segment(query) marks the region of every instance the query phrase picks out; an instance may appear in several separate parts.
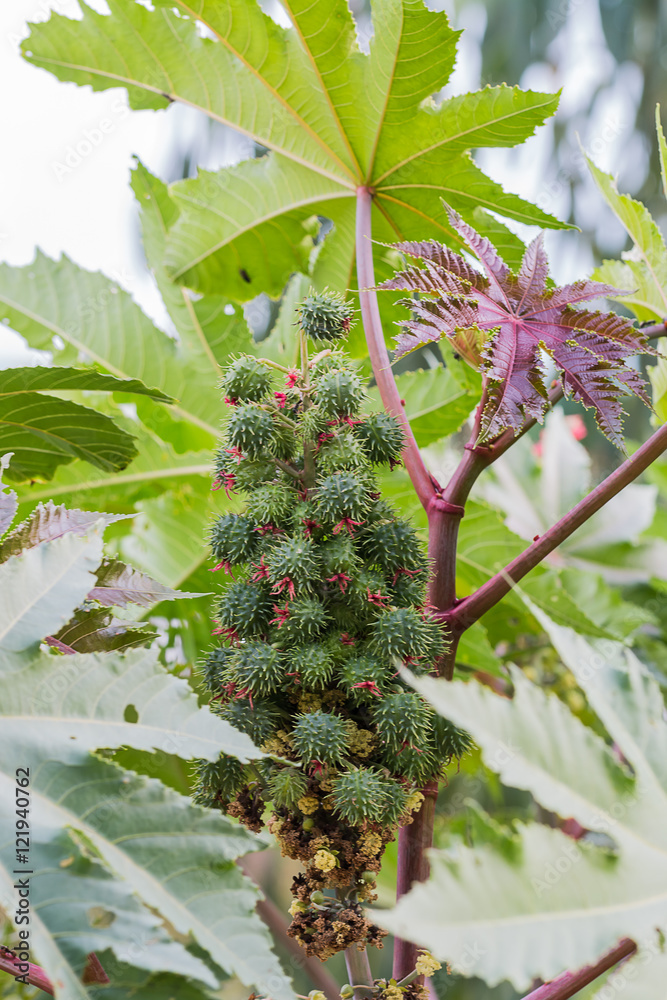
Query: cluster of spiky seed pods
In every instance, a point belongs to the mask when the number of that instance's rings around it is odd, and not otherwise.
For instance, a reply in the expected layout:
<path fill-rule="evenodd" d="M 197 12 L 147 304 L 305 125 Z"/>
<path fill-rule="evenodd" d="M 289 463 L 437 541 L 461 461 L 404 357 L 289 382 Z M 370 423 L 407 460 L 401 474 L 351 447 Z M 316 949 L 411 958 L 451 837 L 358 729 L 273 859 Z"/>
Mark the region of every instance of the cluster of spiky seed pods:
<path fill-rule="evenodd" d="M 294 880 L 291 934 L 321 959 L 356 942 L 380 943 L 382 932 L 367 921 L 359 904 L 371 898 L 385 845 L 423 802 L 419 789 L 468 748 L 468 738 L 434 713 L 397 672 L 402 663 L 417 673 L 427 671 L 442 651 L 443 632 L 424 606 L 428 563 L 414 529 L 380 498 L 372 467 L 399 462 L 404 438 L 396 420 L 382 412 L 360 416 L 365 397 L 364 382 L 342 352 L 328 346 L 309 360 L 306 340 L 329 343 L 348 332 L 352 308 L 336 295 L 312 293 L 299 308 L 302 368 L 284 369 L 244 355 L 226 369 L 221 385 L 231 412 L 217 460 L 215 485 L 247 496 L 243 512 L 222 514 L 211 529 L 211 547 L 218 566 L 234 576 L 219 601 L 217 632 L 224 641 L 207 658 L 202 674 L 216 713 L 247 734 L 271 757 L 247 766 L 230 757 L 198 764 L 198 802 L 220 807 L 257 831 L 266 822 L 288 856 L 301 860 L 307 871 Z"/>

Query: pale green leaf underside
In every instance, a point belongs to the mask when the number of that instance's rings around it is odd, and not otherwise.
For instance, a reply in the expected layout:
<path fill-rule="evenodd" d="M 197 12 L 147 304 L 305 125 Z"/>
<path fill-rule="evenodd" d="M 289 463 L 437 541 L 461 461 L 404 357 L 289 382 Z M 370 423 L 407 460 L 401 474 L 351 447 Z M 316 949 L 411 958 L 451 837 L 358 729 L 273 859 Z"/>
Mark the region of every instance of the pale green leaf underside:
<path fill-rule="evenodd" d="M 170 753 L 187 760 L 194 758 L 217 760 L 220 753 L 228 753 L 244 761 L 262 756 L 248 737 L 211 713 L 207 707 L 199 707 L 197 698 L 186 681 L 167 673 L 159 663 L 155 651 L 140 649 L 121 654 L 78 654 L 57 658 L 45 653 L 28 660 L 8 656 L 0 657 L 0 672 L 8 678 L 8 689 L 0 707 L 3 730 L 14 744 L 18 758 L 34 759 L 36 754 L 48 757 L 50 747 L 60 744 L 59 759 L 68 762 L 79 762 L 91 750 L 124 746 Z M 138 716 L 136 723 L 126 722 L 124 716 L 128 706 L 133 706 Z"/>

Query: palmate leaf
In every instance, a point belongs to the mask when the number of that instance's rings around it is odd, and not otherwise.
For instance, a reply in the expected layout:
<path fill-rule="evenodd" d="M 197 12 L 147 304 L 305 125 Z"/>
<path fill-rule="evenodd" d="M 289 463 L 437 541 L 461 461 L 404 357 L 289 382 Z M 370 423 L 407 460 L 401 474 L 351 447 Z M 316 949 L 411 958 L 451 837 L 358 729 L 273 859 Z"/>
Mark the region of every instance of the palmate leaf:
<path fill-rule="evenodd" d="M 648 403 L 643 378 L 626 362 L 636 354 L 651 351 L 644 336 L 627 320 L 615 314 L 578 309 L 580 304 L 605 295 L 621 294 L 618 289 L 588 280 L 557 288 L 547 287 L 548 265 L 541 233 L 526 250 L 518 274 L 513 274 L 488 240 L 479 234 L 454 211 L 450 211 L 451 223 L 483 266 L 484 273 L 473 269 L 463 258 L 434 241 L 395 243 L 395 248 L 425 266 L 410 265 L 380 287 L 419 293 L 422 298 L 403 300 L 415 317 L 402 323 L 406 331 L 398 338 L 396 353 L 399 357 L 424 344 L 445 338 L 453 339 L 468 331 L 482 342 L 478 363 L 485 378 L 487 401 L 480 424 L 479 443 L 491 440 L 507 428 L 518 431 L 529 417 L 542 421 L 549 405 L 542 354 L 546 352 L 557 368 L 565 395 L 593 409 L 600 428 L 613 443 L 623 449 L 621 397 L 631 392 Z"/>
<path fill-rule="evenodd" d="M 656 930 L 667 926 L 667 771 L 667 733 L 660 690 L 631 652 L 617 642 L 588 642 L 571 630 L 556 626 L 533 605 L 532 609 L 547 631 L 632 771 L 625 768 L 602 740 L 576 719 L 556 697 L 548 695 L 512 670 L 514 699 L 502 699 L 479 685 L 414 678 L 410 681 L 444 716 L 470 732 L 482 751 L 484 761 L 506 785 L 529 790 L 541 805 L 564 818 L 572 816 L 586 829 L 608 836 L 614 850 L 598 848 L 585 840 L 575 843 L 561 832 L 537 825 L 521 827 L 519 849 L 512 858 L 486 846 L 432 854 L 432 881 L 415 889 L 379 921 L 396 933 L 404 933 L 470 973 L 482 975 L 491 985 L 508 978 L 522 992 L 536 975 L 548 980 L 566 969 L 590 964 L 624 935 L 642 944 L 656 940 Z M 662 1000 L 664 982 L 658 992 L 642 994 L 648 1000 Z"/>
<path fill-rule="evenodd" d="M 183 102 L 232 127 L 269 149 L 268 157 L 173 185 L 172 192 L 180 211 L 169 231 L 166 259 L 171 276 L 200 291 L 219 295 L 222 285 L 244 300 L 263 290 L 276 295 L 284 283 L 286 270 L 305 260 L 309 247 L 310 219 L 316 216 L 331 218 L 335 227 L 315 265 L 316 282 L 344 289 L 354 285 L 354 202 L 357 185 L 366 184 L 375 190 L 373 230 L 381 239 L 436 237 L 460 243 L 439 200 L 444 197 L 470 219 L 479 205 L 520 221 L 559 226 L 557 222 L 516 195 L 506 193 L 477 168 L 467 151 L 482 145 L 513 145 L 526 139 L 556 109 L 557 97 L 503 86 L 437 103 L 430 98 L 444 87 L 453 68 L 458 33 L 452 30 L 444 13 L 430 11 L 418 0 L 377 0 L 372 9 L 374 33 L 369 56 L 358 48 L 354 22 L 345 0 L 313 3 L 291 0 L 283 5 L 292 27 L 281 28 L 252 0 L 157 2 L 152 10 L 130 0 L 112 0 L 109 17 L 85 8 L 82 22 L 54 15 L 47 24 L 34 25 L 23 49 L 27 59 L 61 78 L 98 89 L 124 86 L 133 108 L 162 108 L 171 100 Z M 489 220 L 489 231 L 501 232 L 499 224 Z"/>

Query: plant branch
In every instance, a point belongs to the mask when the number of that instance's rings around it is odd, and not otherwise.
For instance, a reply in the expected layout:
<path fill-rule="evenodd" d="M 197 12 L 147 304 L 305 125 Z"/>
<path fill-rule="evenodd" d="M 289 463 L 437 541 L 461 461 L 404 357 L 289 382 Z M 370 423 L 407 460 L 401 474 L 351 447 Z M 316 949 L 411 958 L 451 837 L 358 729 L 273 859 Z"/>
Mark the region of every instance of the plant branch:
<path fill-rule="evenodd" d="M 634 954 L 637 950 L 636 944 L 625 937 L 595 965 L 585 967 L 573 973 L 567 972 L 538 988 L 526 996 L 523 1000 L 568 1000 L 620 961 Z"/>
<path fill-rule="evenodd" d="M 257 903 L 257 912 L 270 929 L 277 943 L 286 950 L 295 958 L 297 967 L 303 969 L 315 988 L 322 991 L 329 1000 L 338 1000 L 339 994 L 339 987 L 335 979 L 326 969 L 319 959 L 311 957 L 307 957 L 303 949 L 295 939 L 287 935 L 287 922 L 281 910 L 272 900 L 266 898 Z"/>
<path fill-rule="evenodd" d="M 366 994 L 373 986 L 373 979 L 367 951 L 359 951 L 355 943 L 349 947 L 344 952 L 347 971 L 350 983 L 355 987 L 354 996 L 355 1000 L 367 1000 Z"/>
<path fill-rule="evenodd" d="M 367 187 L 357 187 L 356 246 L 357 272 L 362 318 L 370 358 L 374 375 L 384 407 L 399 422 L 405 437 L 403 453 L 404 463 L 419 499 L 426 509 L 436 491 L 436 487 L 424 464 L 402 403 L 391 368 L 381 323 L 375 285 L 371 223 L 372 194 Z"/>
<path fill-rule="evenodd" d="M 427 880 L 429 873 L 429 865 L 426 852 L 432 845 L 436 802 L 439 783 L 434 779 L 423 789 L 424 801 L 420 809 L 415 815 L 411 824 L 401 827 L 399 831 L 398 852 L 397 899 L 408 892 L 414 882 Z M 396 938 L 394 946 L 393 971 L 393 978 L 400 981 L 413 972 L 418 957 L 418 947 L 411 942 Z"/>
<path fill-rule="evenodd" d="M 542 560 L 611 499 L 649 467 L 667 448 L 667 425 L 663 425 L 626 461 L 522 553 L 488 581 L 473 594 L 459 602 L 440 617 L 448 625 L 455 641 L 468 628 L 507 594 L 518 581 L 539 564 Z"/>
<path fill-rule="evenodd" d="M 38 988 L 49 995 L 54 996 L 55 992 L 53 984 L 42 968 L 38 965 L 20 960 L 15 951 L 3 945 L 0 945 L 0 971 L 7 973 L 15 978 L 18 976 L 25 977 L 28 983 Z M 108 984 L 109 980 L 94 951 L 88 955 L 86 964 L 82 976 L 82 982 L 86 984 Z"/>

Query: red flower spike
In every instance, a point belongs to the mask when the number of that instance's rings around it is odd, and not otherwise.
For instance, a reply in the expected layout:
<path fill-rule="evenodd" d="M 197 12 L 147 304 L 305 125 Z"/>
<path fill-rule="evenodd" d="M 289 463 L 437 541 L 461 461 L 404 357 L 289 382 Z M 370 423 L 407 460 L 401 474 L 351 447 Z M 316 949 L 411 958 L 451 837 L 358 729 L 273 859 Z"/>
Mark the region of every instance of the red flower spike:
<path fill-rule="evenodd" d="M 411 577 L 418 575 L 420 570 L 410 571 L 404 568 L 399 568 L 394 575 L 392 582 L 392 585 L 395 586 L 398 579 L 400 575 L 405 575 Z"/>
<path fill-rule="evenodd" d="M 239 644 L 241 638 L 233 627 L 224 627 L 220 626 L 212 631 L 211 635 L 220 635 L 227 639 L 234 644 Z"/>
<path fill-rule="evenodd" d="M 311 762 L 311 772 L 310 772 L 312 776 L 320 776 L 326 769 L 326 765 L 321 762 L 317 760 L 313 759 Z"/>
<path fill-rule="evenodd" d="M 292 600 L 295 598 L 295 587 L 293 582 L 290 577 L 285 576 L 280 580 L 275 583 L 271 589 L 273 593 L 278 593 L 282 594 L 286 587 L 287 588 L 289 599 Z"/>
<path fill-rule="evenodd" d="M 270 620 L 269 624 L 276 624 L 280 629 L 290 616 L 290 610 L 288 602 L 283 609 L 275 605 L 274 604 L 273 609 L 277 616 L 274 619 Z"/>
<path fill-rule="evenodd" d="M 354 536 L 354 528 L 365 523 L 365 522 L 352 519 L 352 518 L 345 517 L 333 527 L 333 534 L 337 535 L 346 529 L 350 536 Z"/>
<path fill-rule="evenodd" d="M 262 556 L 254 571 L 249 578 L 251 582 L 258 582 L 269 577 L 270 573 L 264 562 L 264 556 Z"/>
<path fill-rule="evenodd" d="M 224 449 L 225 453 L 226 453 L 237 459 L 238 465 L 245 457 L 236 445 L 231 447 Z"/>
<path fill-rule="evenodd" d="M 301 520 L 305 527 L 304 533 L 305 537 L 310 537 L 315 529 L 321 528 L 321 524 L 314 520 L 306 518 Z"/>
<path fill-rule="evenodd" d="M 384 607 L 384 603 L 390 600 L 389 596 L 382 595 L 379 591 L 376 593 L 372 593 L 369 587 L 367 587 L 368 602 L 376 606 L 380 607 Z"/>
<path fill-rule="evenodd" d="M 404 332 L 399 336 L 395 358 L 401 357 L 420 346 L 447 337 L 468 362 L 480 369 L 486 382 L 487 402 L 482 415 L 477 445 L 492 440 L 505 430 L 519 431 L 528 419 L 543 420 L 549 404 L 541 354 L 546 351 L 558 370 L 564 394 L 593 409 L 601 430 L 613 443 L 622 448 L 622 397 L 631 392 L 648 403 L 645 380 L 627 361 L 639 353 L 655 354 L 640 329 L 619 314 L 581 309 L 582 304 L 597 298 L 623 295 L 619 289 L 586 279 L 561 287 L 547 287 L 548 263 L 541 234 L 527 248 L 518 274 L 513 274 L 487 239 L 481 236 L 450 208 L 449 221 L 482 265 L 483 272 L 476 270 L 459 255 L 434 241 L 396 243 L 398 251 L 423 263 L 424 268 L 412 264 L 380 287 L 422 293 L 408 302 L 414 317 L 403 324 Z"/>
<path fill-rule="evenodd" d="M 351 581 L 351 577 L 344 573 L 338 573 L 327 579 L 327 582 L 331 582 L 339 586 L 342 594 L 345 594 L 347 587 Z"/>
<path fill-rule="evenodd" d="M 285 408 L 287 400 L 287 394 L 280 392 L 274 392 L 274 396 L 277 402 L 278 407 L 282 409 Z"/>
<path fill-rule="evenodd" d="M 371 680 L 371 681 L 358 682 L 352 685 L 353 688 L 361 689 L 369 691 L 372 694 L 378 697 L 382 698 L 382 694 L 378 687 L 376 682 Z"/>
<path fill-rule="evenodd" d="M 351 646 L 356 646 L 356 638 L 352 637 L 346 632 L 341 634 L 340 640 L 342 645 Z"/>
<path fill-rule="evenodd" d="M 336 435 L 332 433 L 327 433 L 323 432 L 318 435 L 316 448 L 315 451 L 319 451 L 320 447 L 329 439 L 333 439 Z"/>
<path fill-rule="evenodd" d="M 230 575 L 235 580 L 232 570 L 231 565 L 228 561 L 222 561 L 208 571 L 215 572 L 221 569 L 223 569 L 225 573 Z"/>
<path fill-rule="evenodd" d="M 300 378 L 300 372 L 296 369 L 289 369 L 287 376 L 286 382 L 287 388 L 294 388 Z"/>

